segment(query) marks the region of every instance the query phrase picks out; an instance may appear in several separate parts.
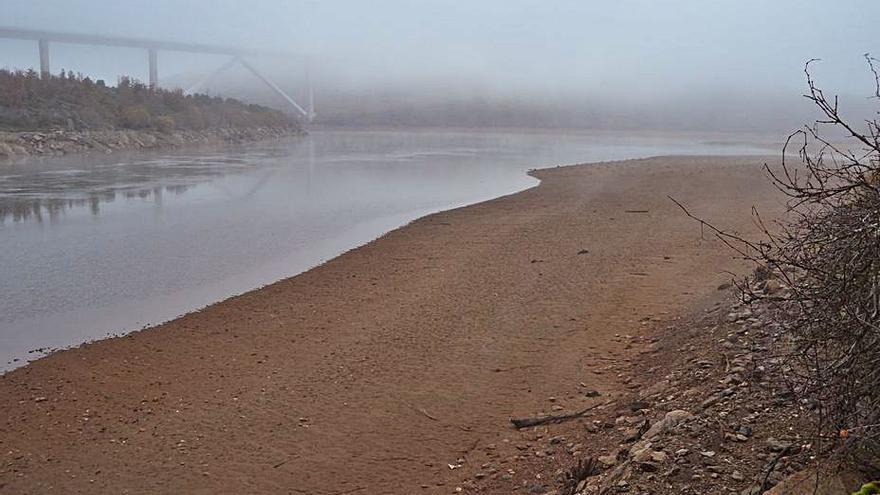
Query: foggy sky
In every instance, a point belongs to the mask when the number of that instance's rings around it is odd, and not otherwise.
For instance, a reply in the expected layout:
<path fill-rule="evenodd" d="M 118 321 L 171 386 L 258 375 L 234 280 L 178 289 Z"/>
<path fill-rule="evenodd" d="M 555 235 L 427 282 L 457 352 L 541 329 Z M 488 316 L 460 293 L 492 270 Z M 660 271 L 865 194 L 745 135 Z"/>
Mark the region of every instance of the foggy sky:
<path fill-rule="evenodd" d="M 803 65 L 808 58 L 824 59 L 815 71 L 823 84 L 843 94 L 869 95 L 872 83 L 861 54 L 880 51 L 876 28 L 880 7 L 876 0 L 825 1 L 753 0 L 642 0 L 600 1 L 578 0 L 474 0 L 470 1 L 414 0 L 335 1 L 331 0 L 153 0 L 149 2 L 122 0 L 3 0 L 0 25 L 142 37 L 286 50 L 311 57 L 315 75 L 328 90 L 357 92 L 416 88 L 436 96 L 473 92 L 529 101 L 561 97 L 599 101 L 620 100 L 630 105 L 700 95 L 798 95 L 804 90 Z M 65 68 L 114 80 L 120 73 L 146 79 L 146 55 L 135 50 L 52 45 L 53 71 Z M 160 81 L 209 70 L 223 62 L 216 57 L 160 53 Z M 36 43 L 0 40 L 0 67 L 23 68 L 37 65 Z M 260 62 L 269 72 L 294 74 L 301 72 L 302 58 L 292 56 L 289 60 Z"/>

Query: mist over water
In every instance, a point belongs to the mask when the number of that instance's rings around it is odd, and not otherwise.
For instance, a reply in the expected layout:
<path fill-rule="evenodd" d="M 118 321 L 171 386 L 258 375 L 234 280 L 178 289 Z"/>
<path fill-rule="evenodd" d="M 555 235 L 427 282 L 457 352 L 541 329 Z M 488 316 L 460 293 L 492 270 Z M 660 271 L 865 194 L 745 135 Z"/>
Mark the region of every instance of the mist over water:
<path fill-rule="evenodd" d="M 534 127 L 583 127 L 597 129 L 770 130 L 777 132 L 798 126 L 815 115 L 800 95 L 804 92 L 803 63 L 812 58 L 823 59 L 814 68 L 820 84 L 843 95 L 842 106 L 860 118 L 873 84 L 861 54 L 879 51 L 875 22 L 880 16 L 880 3 L 867 0 L 848 0 L 836 2 L 784 0 L 700 1 L 695 0 L 596 2 L 573 0 L 542 2 L 533 0 L 458 2 L 443 0 L 315 1 L 159 0 L 143 3 L 96 0 L 6 0 L 1 25 L 215 44 L 286 52 L 282 57 L 256 57 L 251 61 L 297 99 L 305 98 L 306 64 L 309 60 L 320 122 L 336 125 L 428 125 Z M 134 49 L 56 44 L 52 48 L 52 70 L 69 69 L 115 82 L 122 73 L 146 80 L 146 54 Z M 225 63 L 224 56 L 160 52 L 159 77 L 163 86 L 186 88 Z M 239 66 L 211 80 L 204 88 L 212 93 L 245 98 L 287 109 L 285 103 Z M 3 67 L 25 68 L 37 65 L 35 42 L 0 40 Z"/>

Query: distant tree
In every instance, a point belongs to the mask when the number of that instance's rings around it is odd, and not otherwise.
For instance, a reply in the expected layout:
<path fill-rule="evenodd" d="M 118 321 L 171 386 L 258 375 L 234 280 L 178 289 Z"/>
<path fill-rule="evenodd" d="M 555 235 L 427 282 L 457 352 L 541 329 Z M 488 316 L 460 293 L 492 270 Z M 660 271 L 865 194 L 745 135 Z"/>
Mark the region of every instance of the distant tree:
<path fill-rule="evenodd" d="M 145 129 L 151 126 L 151 117 L 149 111 L 143 106 L 140 105 L 136 106 L 123 107 L 120 117 L 121 125 L 126 128 L 133 129 Z"/>
<path fill-rule="evenodd" d="M 174 130 L 175 126 L 175 121 L 173 117 L 165 115 L 155 118 L 155 126 L 158 131 L 165 133 L 169 133 Z"/>
<path fill-rule="evenodd" d="M 70 121 L 80 128 L 103 129 L 109 128 L 156 129 L 166 133 L 176 129 L 202 129 L 214 127 L 296 127 L 297 123 L 279 111 L 256 105 L 249 105 L 236 100 L 204 95 L 186 95 L 180 90 L 151 89 L 141 82 L 126 76 L 119 76 L 117 88 L 108 87 L 103 80 L 92 81 L 89 77 L 64 69 L 58 75 L 43 79 L 34 70 L 22 71 L 0 70 L 0 128 L 20 130 L 67 128 Z"/>

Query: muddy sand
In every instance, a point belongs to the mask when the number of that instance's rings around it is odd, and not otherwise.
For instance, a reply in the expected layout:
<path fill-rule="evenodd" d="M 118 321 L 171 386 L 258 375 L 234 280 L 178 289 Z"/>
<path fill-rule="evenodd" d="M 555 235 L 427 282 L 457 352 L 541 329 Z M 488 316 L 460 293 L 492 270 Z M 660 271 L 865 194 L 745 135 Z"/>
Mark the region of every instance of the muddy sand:
<path fill-rule="evenodd" d="M 746 266 L 668 200 L 669 194 L 717 224 L 746 233 L 755 232 L 749 208 L 778 211 L 780 201 L 761 173 L 762 158 L 667 157 L 549 169 L 534 173 L 543 182 L 536 188 L 476 205 L 428 216 L 310 271 L 147 330 L 53 354 L 0 377 L 0 453 L 0 493 L 295 493 L 302 494 L 453 493 L 458 481 L 474 469 L 467 460 L 488 449 L 511 449 L 516 436 L 507 418 L 585 407 L 626 391 L 626 382 L 608 370 L 613 363 L 632 359 L 632 353 L 617 335 L 638 335 L 654 321 L 672 319 Z M 601 390 L 601 397 L 587 397 L 584 388 Z"/>

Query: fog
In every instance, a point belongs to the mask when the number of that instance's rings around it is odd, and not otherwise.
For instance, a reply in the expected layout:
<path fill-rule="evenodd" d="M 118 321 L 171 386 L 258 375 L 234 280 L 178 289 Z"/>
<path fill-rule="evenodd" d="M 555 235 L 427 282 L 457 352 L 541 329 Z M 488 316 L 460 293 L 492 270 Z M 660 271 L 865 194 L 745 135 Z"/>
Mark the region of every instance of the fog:
<path fill-rule="evenodd" d="M 304 95 L 306 58 L 310 63 L 319 122 L 336 125 L 419 125 L 706 129 L 729 130 L 783 129 L 800 123 L 812 114 L 800 95 L 804 90 L 803 64 L 810 58 L 821 58 L 814 71 L 821 84 L 843 96 L 843 106 L 860 115 L 874 84 L 863 58 L 865 52 L 880 53 L 876 33 L 880 4 L 875 1 L 688 1 L 484 0 L 477 2 L 429 0 L 416 1 L 156 0 L 149 2 L 90 0 L 4 0 L 1 24 L 7 26 L 207 43 L 288 52 L 289 57 L 261 57 L 253 62 L 297 97 Z M 134 49 L 52 45 L 52 71 L 63 68 L 114 81 L 121 73 L 146 80 L 146 56 Z M 221 56 L 161 52 L 160 84 L 185 87 L 225 62 Z M 206 90 L 283 107 L 281 102 L 244 71 L 232 70 L 212 82 Z M 32 68 L 38 63 L 34 42 L 0 40 L 1 67 Z"/>

